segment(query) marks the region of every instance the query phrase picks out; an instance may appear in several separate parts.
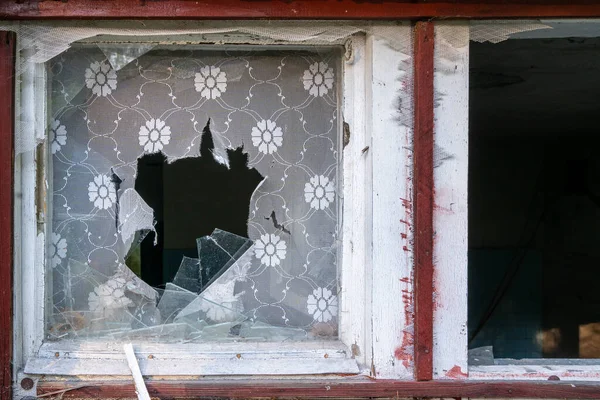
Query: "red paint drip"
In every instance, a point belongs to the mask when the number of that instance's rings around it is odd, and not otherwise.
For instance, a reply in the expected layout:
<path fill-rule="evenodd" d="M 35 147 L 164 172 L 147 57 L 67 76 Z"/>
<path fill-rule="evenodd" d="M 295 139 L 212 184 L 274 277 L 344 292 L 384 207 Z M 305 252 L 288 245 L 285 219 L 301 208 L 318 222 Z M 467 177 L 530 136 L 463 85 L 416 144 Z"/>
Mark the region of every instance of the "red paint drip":
<path fill-rule="evenodd" d="M 403 366 L 408 369 L 411 367 L 414 359 L 413 349 L 414 345 L 414 336 L 411 332 L 403 331 L 401 346 L 395 349 L 394 354 L 395 358 L 402 361 Z M 407 284 L 411 290 L 407 289 L 402 289 L 402 299 L 404 307 L 404 325 L 407 327 L 413 323 L 414 316 L 413 313 L 413 308 L 412 277 L 406 277 L 401 279 L 401 282 Z"/>
<path fill-rule="evenodd" d="M 404 311 L 404 323 L 405 329 L 402 333 L 401 345 L 394 350 L 394 357 L 402 362 L 403 366 L 407 369 L 411 368 L 414 362 L 414 334 L 406 330 L 414 323 L 413 294 L 413 277 L 410 275 L 399 280 L 405 285 L 402 291 L 402 299 Z M 410 172 L 406 179 L 407 183 L 404 198 L 400 198 L 402 206 L 404 210 L 404 216 L 400 221 L 404 226 L 404 232 L 401 233 L 401 240 L 404 241 L 402 248 L 404 252 L 410 252 L 413 245 L 412 241 L 407 241 L 408 237 L 408 233 L 412 231 L 413 215 L 413 186 Z M 406 144 L 412 146 L 412 140 L 406 135 Z M 408 158 L 412 160 L 412 154 L 408 154 Z"/>
<path fill-rule="evenodd" d="M 402 205 L 405 209 L 410 210 L 411 208 L 411 201 L 407 199 L 403 198 L 400 198 L 401 202 L 402 200 Z"/>
<path fill-rule="evenodd" d="M 454 211 L 452 209 L 445 207 L 439 206 L 441 205 L 434 204 L 433 209 L 436 211 L 446 215 L 450 215 L 454 214 Z"/>
<path fill-rule="evenodd" d="M 462 372 L 462 370 L 460 366 L 455 365 L 455 366 L 448 371 L 447 371 L 445 375 L 447 378 L 456 379 L 463 379 L 468 377 L 467 373 Z"/>

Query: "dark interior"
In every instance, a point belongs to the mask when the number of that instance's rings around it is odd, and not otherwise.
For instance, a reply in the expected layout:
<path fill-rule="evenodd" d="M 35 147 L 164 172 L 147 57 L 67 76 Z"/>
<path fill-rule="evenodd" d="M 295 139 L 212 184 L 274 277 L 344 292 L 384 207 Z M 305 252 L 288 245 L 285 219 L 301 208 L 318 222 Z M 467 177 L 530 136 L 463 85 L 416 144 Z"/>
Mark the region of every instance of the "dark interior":
<path fill-rule="evenodd" d="M 161 153 L 149 154 L 139 158 L 135 186 L 136 190 L 154 211 L 155 227 L 158 237 L 158 244 L 154 246 L 154 233 L 148 234 L 143 240 L 139 248 L 140 267 L 138 272 L 143 280 L 154 287 L 163 287 L 168 282 L 172 281 L 179 268 L 183 256 L 198 258 L 197 238 L 209 235 L 217 228 L 244 237 L 248 237 L 248 229 L 247 225 L 250 199 L 255 189 L 263 178 L 257 170 L 247 166 L 248 156 L 241 148 L 227 150 L 229 166 L 216 161 L 213 155 L 214 144 L 208 123 L 202 134 L 199 156 L 186 158 L 169 163 Z"/>
<path fill-rule="evenodd" d="M 600 284 L 600 38 L 565 38 L 508 40 L 498 44 L 472 43 L 470 51 L 469 218 L 469 349 L 492 345 L 494 358 L 600 358 Z"/>

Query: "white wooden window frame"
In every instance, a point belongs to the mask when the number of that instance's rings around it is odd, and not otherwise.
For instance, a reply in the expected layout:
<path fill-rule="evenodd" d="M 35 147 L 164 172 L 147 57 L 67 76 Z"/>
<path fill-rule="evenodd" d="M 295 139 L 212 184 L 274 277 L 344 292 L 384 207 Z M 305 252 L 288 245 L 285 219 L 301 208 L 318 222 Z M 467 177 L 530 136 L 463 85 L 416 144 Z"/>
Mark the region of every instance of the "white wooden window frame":
<path fill-rule="evenodd" d="M 533 359 L 519 360 L 499 359 L 499 365 L 483 366 L 469 366 L 467 358 L 468 342 L 467 316 L 468 270 L 467 258 L 468 244 L 468 206 L 467 202 L 468 186 L 469 47 L 469 21 L 456 21 L 452 22 L 435 22 L 435 36 L 434 87 L 436 103 L 434 110 L 434 143 L 435 147 L 434 162 L 434 208 L 433 212 L 435 239 L 434 244 L 434 317 L 433 321 L 434 347 L 433 355 L 434 379 L 503 380 L 546 380 L 557 377 L 563 381 L 600 381 L 600 359 L 591 360 L 571 359 Z M 569 31 L 568 25 L 586 30 L 580 25 L 586 21 L 578 20 L 574 21 L 562 20 L 559 25 L 562 37 Z M 600 22 L 595 19 L 586 22 L 596 24 L 600 37 Z M 552 30 L 545 30 L 543 36 L 552 38 Z M 454 48 L 448 53 L 449 43 Z"/>
<path fill-rule="evenodd" d="M 343 167 L 342 256 L 338 266 L 340 273 L 339 340 L 334 342 L 165 344 L 134 343 L 134 348 L 143 375 L 150 376 L 311 375 L 315 376 L 336 373 L 369 375 L 380 378 L 412 379 L 412 364 L 398 359 L 397 349 L 406 344 L 412 312 L 399 299 L 399 293 L 412 293 L 411 254 L 401 243 L 411 243 L 410 220 L 412 127 L 398 121 L 398 98 L 412 90 L 412 85 L 400 85 L 412 72 L 407 61 L 412 55 L 412 49 L 406 54 L 394 49 L 382 36 L 412 37 L 410 23 L 376 23 L 369 26 L 368 33 L 347 37 L 341 90 L 342 108 L 340 123 L 340 140 L 349 139 L 343 150 Z M 44 342 L 46 219 L 46 193 L 51 171 L 47 168 L 45 143 L 37 149 L 18 154 L 15 160 L 15 266 L 14 369 L 17 383 L 25 376 L 130 376 L 122 343 L 82 341 Z M 21 95 L 16 118 L 35 122 L 36 138 L 46 138 L 46 120 L 45 96 L 46 84 L 44 65 L 30 63 L 25 66 L 17 90 Z M 408 348 L 405 358 L 412 357 Z"/>

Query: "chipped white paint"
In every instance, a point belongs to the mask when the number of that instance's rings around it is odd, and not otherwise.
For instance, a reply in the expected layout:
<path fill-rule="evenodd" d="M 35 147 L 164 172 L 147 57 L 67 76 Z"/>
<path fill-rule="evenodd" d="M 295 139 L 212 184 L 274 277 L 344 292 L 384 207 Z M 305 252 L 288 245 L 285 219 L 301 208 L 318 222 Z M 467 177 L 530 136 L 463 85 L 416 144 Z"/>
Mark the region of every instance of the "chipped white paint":
<path fill-rule="evenodd" d="M 161 344 L 144 343 L 136 344 L 136 353 L 142 375 L 146 376 L 223 375 L 263 375 L 267 376 L 305 374 L 358 373 L 358 368 L 355 360 L 351 358 L 347 347 L 339 342 L 274 343 L 215 343 Z M 123 349 L 122 343 L 101 341 L 64 341 L 44 343 L 41 348 L 37 357 L 29 360 L 24 371 L 29 374 L 74 375 L 131 375 Z"/>
<path fill-rule="evenodd" d="M 21 257 L 22 253 L 22 218 L 21 214 L 22 206 L 22 195 L 21 162 L 22 156 L 15 154 L 14 167 L 14 179 L 13 218 L 13 331 L 13 380 L 13 388 L 21 386 L 14 383 L 18 381 L 18 375 L 19 369 L 24 365 L 23 348 L 23 344 L 24 336 L 23 332 L 22 293 L 22 276 L 21 269 L 22 261 Z M 20 100 L 21 82 L 16 79 L 15 86 L 15 115 L 20 115 Z M 17 51 L 16 58 L 16 63 L 20 62 L 20 58 Z M 16 128 L 18 129 L 18 122 L 15 121 Z M 16 245 L 21 243 L 21 247 Z"/>
<path fill-rule="evenodd" d="M 365 92 L 369 81 L 367 73 L 368 65 L 371 60 L 366 48 L 366 40 L 364 35 L 354 35 L 351 40 L 352 54 L 344 64 L 343 99 L 343 119 L 350 132 L 349 142 L 343 150 L 343 199 L 342 232 L 343 248 L 341 260 L 339 326 L 341 340 L 348 346 L 354 346 L 356 359 L 363 368 L 370 367 L 371 361 L 370 336 L 371 328 L 368 309 L 371 275 L 370 211 L 372 206 L 370 192 L 371 160 L 371 155 L 361 151 L 371 144 L 370 131 L 367 127 Z"/>
<path fill-rule="evenodd" d="M 413 375 L 412 354 L 412 332 L 405 333 L 406 312 L 402 295 L 412 296 L 412 284 L 410 280 L 412 265 L 412 255 L 410 245 L 412 238 L 409 223 L 412 213 L 412 204 L 410 200 L 412 189 L 412 125 L 411 106 L 406 105 L 412 101 L 410 80 L 412 76 L 411 45 L 412 28 L 408 25 L 395 27 L 396 35 L 404 45 L 402 51 L 392 48 L 379 38 L 378 30 L 374 29 L 374 35 L 368 37 L 367 48 L 371 54 L 370 93 L 367 97 L 368 111 L 372 138 L 368 154 L 373 163 L 372 188 L 372 229 L 373 233 L 372 294 L 373 363 L 376 378 L 411 379 Z"/>
<path fill-rule="evenodd" d="M 350 140 L 344 150 L 343 266 L 341 272 L 340 334 L 342 341 L 353 350 L 353 354 L 368 374 L 380 378 L 411 379 L 412 367 L 409 360 L 398 359 L 396 355 L 403 344 L 406 326 L 402 291 L 412 292 L 410 281 L 412 258 L 407 244 L 411 241 L 408 223 L 410 219 L 411 165 L 412 119 L 405 122 L 399 114 L 400 98 L 411 97 L 407 92 L 413 87 L 408 83 L 411 64 L 409 59 L 412 30 L 408 24 L 373 28 L 368 37 L 356 36 L 352 38 L 352 53 L 345 65 L 344 78 L 344 121 L 350 130 Z M 404 42 L 405 46 L 389 46 L 381 37 L 394 37 Z M 412 348 L 406 347 L 407 358 L 412 358 Z"/>
<path fill-rule="evenodd" d="M 434 111 L 434 185 L 435 191 L 433 219 L 434 223 L 434 321 L 433 325 L 434 339 L 433 359 L 434 365 L 434 378 L 466 378 L 467 368 L 467 252 L 468 248 L 467 234 L 468 124 L 469 22 L 444 22 L 435 24 L 435 36 L 434 87 L 436 105 Z"/>
<path fill-rule="evenodd" d="M 600 381 L 600 368 L 596 365 L 503 365 L 481 366 L 473 366 L 469 368 L 469 379 L 478 380 L 500 380 L 504 381 L 509 380 L 529 380 L 546 381 L 552 376 L 558 377 L 562 381 L 570 381 L 574 382 L 579 381 Z"/>
<path fill-rule="evenodd" d="M 554 379 L 558 378 L 562 381 L 600 381 L 600 375 L 599 360 L 595 359 L 495 359 L 496 365 L 476 366 L 469 367 L 469 378 L 481 380 L 548 380 L 551 376 Z"/>
<path fill-rule="evenodd" d="M 32 149 L 21 154 L 19 167 L 20 179 L 20 210 L 15 211 L 20 214 L 20 226 L 16 227 L 17 236 L 20 240 L 14 246 L 22 252 L 17 260 L 21 262 L 13 267 L 21 271 L 17 275 L 22 279 L 14 284 L 20 284 L 20 298 L 15 298 L 15 304 L 21 305 L 15 308 L 15 313 L 21 313 L 15 318 L 22 321 L 22 343 L 22 348 L 15 350 L 22 360 L 33 355 L 42 343 L 44 319 L 45 258 L 44 223 L 42 218 L 38 226 L 38 220 L 36 203 L 38 199 L 38 190 L 45 192 L 44 188 L 37 188 L 36 175 L 38 162 L 44 165 L 43 160 L 38 160 L 36 156 L 36 150 Z M 43 137 L 45 133 L 45 69 L 43 65 L 29 63 L 22 73 L 21 92 L 21 104 L 20 113 L 17 119 L 21 130 L 24 126 L 35 127 L 33 134 L 36 138 Z"/>

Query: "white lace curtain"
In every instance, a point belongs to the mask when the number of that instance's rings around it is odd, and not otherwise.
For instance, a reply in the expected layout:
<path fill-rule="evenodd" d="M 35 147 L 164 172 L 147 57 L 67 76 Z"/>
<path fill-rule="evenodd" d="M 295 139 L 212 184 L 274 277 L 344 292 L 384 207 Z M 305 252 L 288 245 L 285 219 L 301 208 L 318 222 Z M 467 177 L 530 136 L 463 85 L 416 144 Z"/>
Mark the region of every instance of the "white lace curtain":
<path fill-rule="evenodd" d="M 49 108 L 48 138 L 51 162 L 52 228 L 48 267 L 52 280 L 49 295 L 52 306 L 47 331 L 51 338 L 111 335 L 118 338 L 131 332 L 148 331 L 150 337 L 207 340 L 231 338 L 231 328 L 243 322 L 254 328 L 278 328 L 276 339 L 292 331 L 294 339 L 337 336 L 337 268 L 339 236 L 338 215 L 341 206 L 337 188 L 340 182 L 338 130 L 340 54 L 336 51 L 209 51 L 187 47 L 155 48 L 136 58 L 112 58 L 97 46 L 75 46 L 48 62 Z M 233 267 L 236 271 L 219 280 L 211 290 L 219 294 L 207 303 L 211 311 L 191 321 L 174 322 L 160 311 L 159 300 L 168 291 L 182 292 L 177 310 L 182 310 L 197 299 L 197 294 L 169 284 L 166 291 L 152 289 L 125 266 L 125 257 L 132 243 L 135 229 L 152 229 L 152 211 L 134 191 L 137 160 L 145 154 L 161 152 L 171 161 L 197 156 L 203 130 L 209 120 L 215 143 L 214 158 L 226 163 L 226 149 L 243 146 L 250 163 L 265 179 L 252 196 L 249 206 L 248 234 L 253 246 Z M 128 208 L 126 214 L 119 210 L 116 203 Z M 270 218 L 274 211 L 278 225 Z"/>

